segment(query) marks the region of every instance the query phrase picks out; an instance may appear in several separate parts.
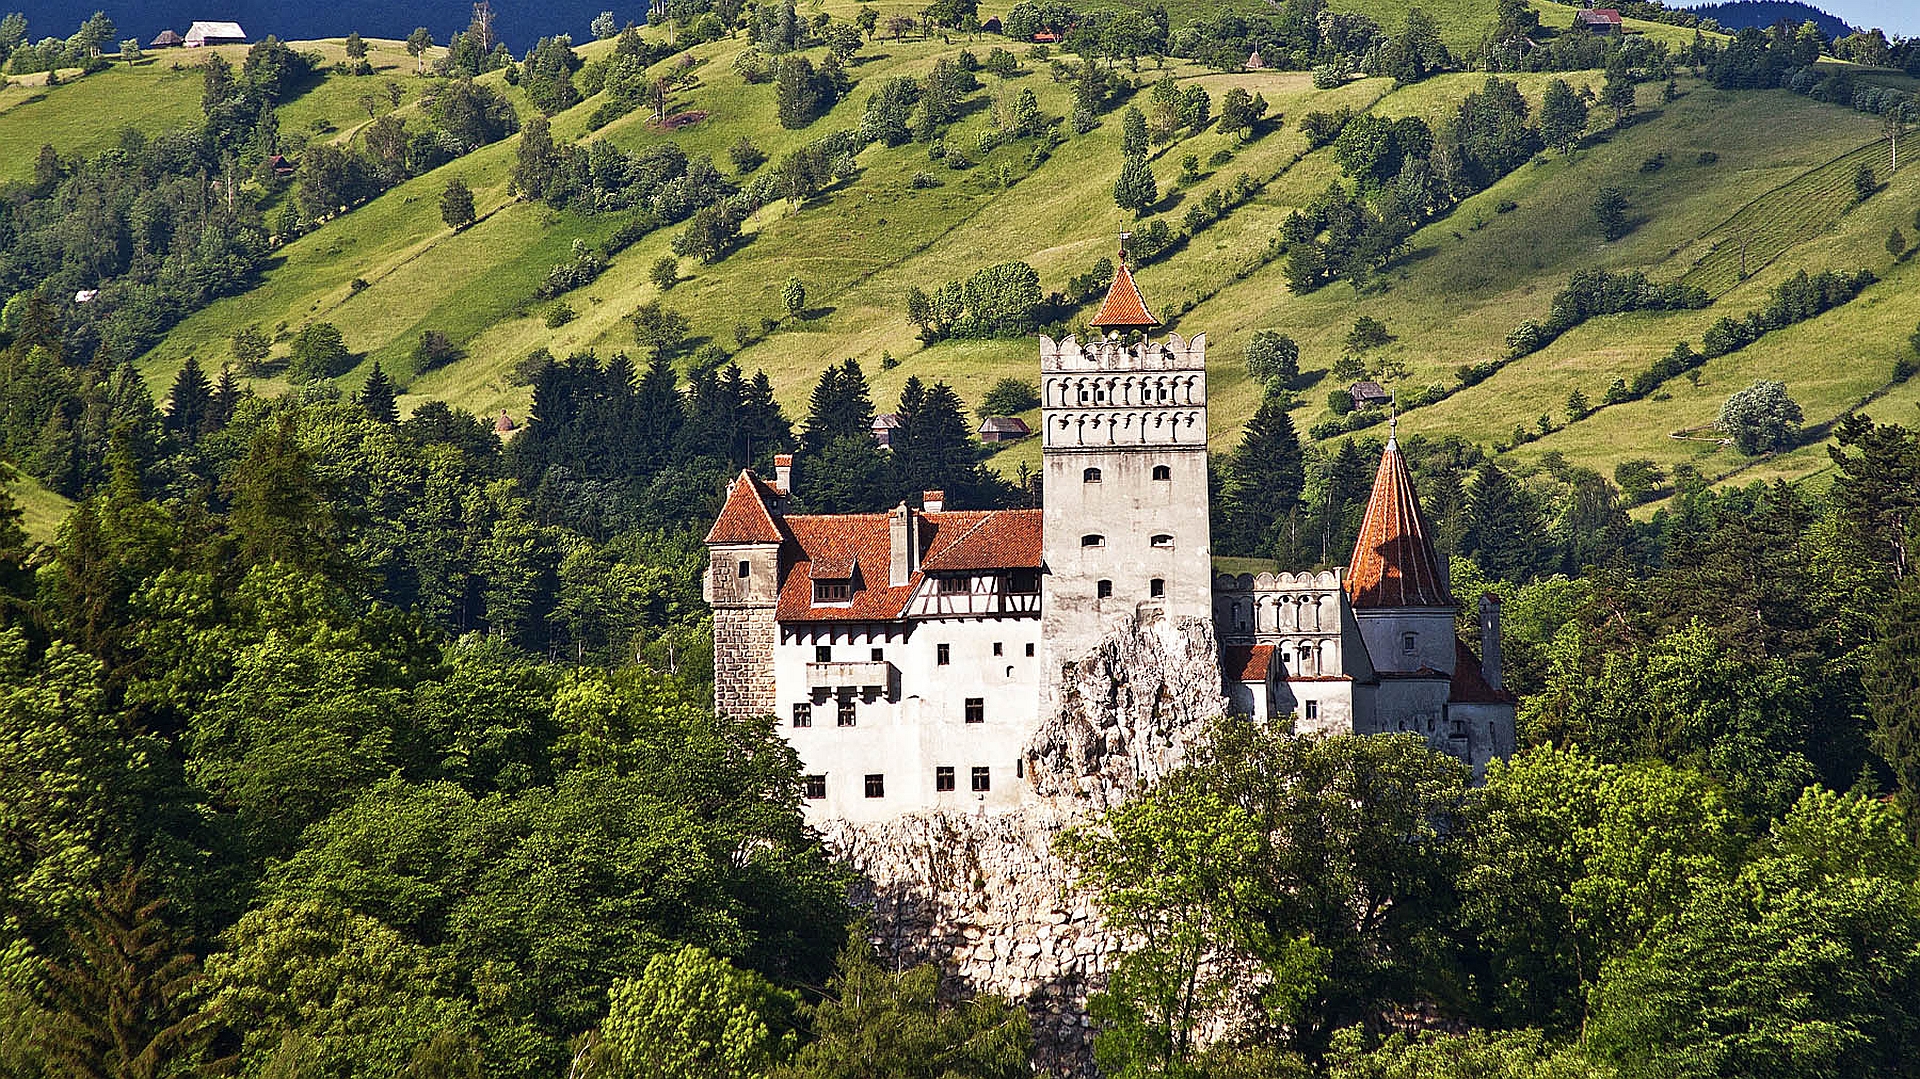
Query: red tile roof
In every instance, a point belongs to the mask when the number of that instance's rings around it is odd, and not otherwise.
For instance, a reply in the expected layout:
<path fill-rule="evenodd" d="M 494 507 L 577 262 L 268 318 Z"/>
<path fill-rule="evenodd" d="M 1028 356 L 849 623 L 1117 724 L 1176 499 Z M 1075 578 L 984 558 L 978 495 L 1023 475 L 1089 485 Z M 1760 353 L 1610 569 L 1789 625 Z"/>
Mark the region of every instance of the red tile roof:
<path fill-rule="evenodd" d="M 1039 569 L 1042 563 L 1042 510 L 1002 510 L 998 511 L 952 511 L 920 515 L 922 540 L 927 552 L 921 568 L 934 572 L 957 572 L 1002 569 Z M 931 540 L 927 534 L 928 523 L 933 525 Z"/>
<path fill-rule="evenodd" d="M 1123 259 L 1119 263 L 1114 280 L 1098 312 L 1089 324 L 1098 329 L 1143 329 L 1159 325 L 1159 320 L 1150 313 Z"/>
<path fill-rule="evenodd" d="M 1448 703 L 1489 703 L 1512 704 L 1517 702 L 1517 696 L 1503 689 L 1496 689 L 1485 679 L 1479 658 L 1463 640 L 1456 636 L 1456 668 L 1451 684 Z"/>
<path fill-rule="evenodd" d="M 727 500 L 720 515 L 704 541 L 707 545 L 780 543 L 786 538 L 771 507 L 777 494 L 749 470 L 743 470 L 740 477 L 730 485 Z"/>
<path fill-rule="evenodd" d="M 901 587 L 888 586 L 891 561 L 891 534 L 888 514 L 798 515 L 783 518 L 796 549 L 781 588 L 775 616 L 781 621 L 866 621 L 899 619 L 926 572 L 980 572 L 1003 569 L 1038 569 L 1041 565 L 1042 512 L 1038 510 L 914 512 L 921 554 L 920 566 Z M 812 580 L 849 577 L 856 562 L 862 578 L 847 605 L 813 605 Z"/>
<path fill-rule="evenodd" d="M 1275 650 L 1274 646 L 1269 644 L 1225 646 L 1222 650 L 1222 669 L 1231 680 L 1241 683 L 1264 683 L 1268 679 Z"/>
<path fill-rule="evenodd" d="M 1395 439 L 1390 437 L 1379 467 L 1348 572 L 1346 589 L 1355 607 L 1450 607 L 1455 606 L 1439 570 L 1439 562 L 1406 465 Z"/>

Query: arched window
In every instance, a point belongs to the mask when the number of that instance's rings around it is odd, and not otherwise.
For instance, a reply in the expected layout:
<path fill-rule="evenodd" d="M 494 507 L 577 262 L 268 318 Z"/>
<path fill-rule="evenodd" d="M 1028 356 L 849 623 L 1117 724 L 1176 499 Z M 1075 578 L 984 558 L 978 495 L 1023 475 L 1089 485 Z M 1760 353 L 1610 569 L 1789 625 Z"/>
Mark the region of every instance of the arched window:
<path fill-rule="evenodd" d="M 1149 595 L 1153 598 L 1160 598 L 1165 596 L 1165 581 L 1161 578 L 1152 578 L 1149 584 Z"/>
<path fill-rule="evenodd" d="M 1091 548 L 1104 546 L 1104 536 L 1097 534 L 1088 534 L 1081 537 L 1081 544 L 1083 548 Z"/>
<path fill-rule="evenodd" d="M 1169 534 L 1156 534 L 1150 537 L 1150 546 L 1157 548 L 1173 548 L 1173 537 Z"/>
<path fill-rule="evenodd" d="M 1161 465 L 1155 465 L 1152 470 L 1152 479 L 1156 481 L 1171 481 L 1171 467 L 1163 464 Z"/>
<path fill-rule="evenodd" d="M 1102 482 L 1102 473 L 1100 468 L 1094 467 L 1089 467 L 1083 470 L 1083 482 L 1088 483 L 1097 483 Z"/>

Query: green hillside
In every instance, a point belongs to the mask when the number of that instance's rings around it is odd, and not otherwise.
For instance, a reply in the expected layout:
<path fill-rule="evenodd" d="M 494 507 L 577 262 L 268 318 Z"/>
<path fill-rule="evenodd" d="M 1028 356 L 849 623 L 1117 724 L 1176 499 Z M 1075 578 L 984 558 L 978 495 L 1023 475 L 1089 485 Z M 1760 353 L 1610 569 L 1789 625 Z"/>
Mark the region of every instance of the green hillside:
<path fill-rule="evenodd" d="M 1613 132 L 1597 106 L 1587 145 L 1568 156 L 1544 154 L 1414 234 L 1409 253 L 1364 290 L 1344 282 L 1296 296 L 1268 252 L 1282 222 L 1341 175 L 1330 148 L 1310 152 L 1300 118 L 1334 108 L 1425 118 L 1437 129 L 1485 74 L 1451 73 L 1397 89 L 1384 78 L 1316 91 L 1306 73 L 1219 73 L 1171 60 L 1164 69 L 1220 100 L 1235 85 L 1262 94 L 1282 121 L 1244 146 L 1217 130 L 1176 142 L 1154 155 L 1163 219 L 1177 228 L 1185 208 L 1246 175 L 1259 192 L 1137 277 L 1157 311 L 1182 333 L 1209 335 L 1216 445 L 1225 446 L 1259 398 L 1240 361 L 1251 333 L 1274 328 L 1297 339 L 1309 377 L 1294 419 L 1303 431 L 1326 418 L 1330 371 L 1357 316 L 1382 319 L 1397 340 L 1367 360 L 1397 390 L 1452 384 L 1459 366 L 1503 357 L 1507 333 L 1526 318 L 1540 319 L 1570 273 L 1583 268 L 1641 269 L 1655 280 L 1700 283 L 1714 299 L 1705 310 L 1599 317 L 1474 386 L 1404 416 L 1406 427 L 1494 444 L 1548 412 L 1559 425 L 1571 389 L 1597 402 L 1607 389 L 1725 316 L 1741 316 L 1797 270 L 1870 268 L 1883 278 L 1850 304 L 1711 362 L 1642 401 L 1607 408 L 1512 451 L 1523 462 L 1552 451 L 1605 472 L 1624 457 L 1695 463 L 1709 476 L 1816 476 L 1827 460 L 1817 446 L 1758 462 L 1672 433 L 1709 423 L 1726 394 L 1760 377 L 1783 378 L 1815 427 L 1860 404 L 1895 411 L 1915 399 L 1912 386 L 1880 395 L 1915 315 L 1893 298 L 1914 287 L 1913 269 L 1883 247 L 1894 224 L 1911 229 L 1920 186 L 1905 167 L 1868 201 L 1854 206 L 1851 172 L 1861 161 L 1886 166 L 1877 118 L 1781 91 L 1726 92 L 1682 76 L 1669 103 L 1657 83 L 1640 86 L 1637 122 Z M 188 354 L 218 368 L 233 330 L 252 324 L 282 339 L 312 321 L 336 322 L 363 364 L 342 381 L 352 389 L 375 360 L 403 381 L 403 408 L 434 398 L 480 413 L 525 417 L 530 395 L 511 370 L 530 351 L 635 350 L 627 314 L 655 298 L 689 318 L 694 339 L 720 345 L 749 370 L 763 368 L 793 415 L 824 365 L 852 355 L 863 363 L 883 408 L 909 375 L 949 380 L 974 405 L 996 378 L 1034 375 L 1032 340 L 949 341 L 924 347 L 903 312 L 903 295 L 1008 259 L 1030 262 L 1049 291 L 1113 251 L 1119 230 L 1139 227 L 1111 198 L 1120 160 L 1120 109 L 1031 166 L 1029 139 L 977 155 L 995 100 L 1031 88 L 1046 116 L 1064 121 L 1074 99 L 1023 46 L 994 39 L 868 41 L 850 67 L 858 85 L 829 114 L 794 132 L 776 123 L 772 85 L 750 85 L 732 68 L 742 37 L 696 47 L 696 83 L 675 95 L 670 111 L 699 118 L 666 133 L 641 109 L 590 135 L 631 151 L 672 139 L 690 155 L 712 154 L 728 174 L 725 150 L 746 136 L 773 160 L 830 132 L 855 127 L 871 90 L 895 75 L 922 76 L 939 57 L 1006 46 L 1023 58 L 1023 72 L 1006 80 L 988 73 L 944 141 L 978 163 L 950 170 L 917 144 L 863 150 L 857 174 L 802 204 L 772 203 L 746 221 L 744 245 L 711 266 L 680 259 L 681 282 L 663 296 L 648 274 L 681 227 L 662 228 L 617 254 L 595 282 L 561 298 L 579 317 L 556 331 L 533 292 L 576 241 L 603 242 L 619 222 L 511 199 L 507 188 L 518 140 L 495 144 L 405 183 L 281 249 L 257 288 L 194 313 L 139 362 L 151 384 L 162 388 Z M 282 128 L 347 142 L 356 136 L 367 81 L 330 75 L 282 109 Z M 31 141 L 18 118 L 67 94 L 123 92 L 142 78 L 192 99 L 191 79 L 141 68 L 101 74 L 0 112 L 0 143 Z M 1486 36 L 1489 5 L 1429 4 L 1454 48 Z M 1627 195 L 1633 229 L 1605 243 L 1591 222 L 1592 192 L 1611 185 Z M 456 234 L 441 223 L 437 196 L 452 175 L 474 189 L 480 221 Z M 445 332 L 467 355 L 448 367 L 415 376 L 410 354 L 426 330 Z M 424 84 L 397 43 L 376 43 L 375 59 L 412 102 Z M 585 139 L 596 96 L 553 118 L 555 139 Z M 787 319 L 778 292 L 794 276 L 807 285 L 806 316 Z M 1405 15 L 1391 4 L 1348 0 L 1392 27 Z M 1231 157 L 1182 184 L 1181 160 Z M 1536 107 L 1550 75 L 1513 77 Z M 1574 8 L 1540 4 L 1543 26 L 1566 26 Z M 1644 23 L 1650 36 L 1683 45 L 1692 31 Z M 1030 442 L 999 455 L 1006 470 L 1038 456 Z M 486 77 L 530 116 L 531 105 L 497 73 Z M 1150 60 L 1135 78 L 1146 84 L 1162 73 Z M 604 56 L 612 43 L 588 43 L 582 57 Z M 1565 76 L 1599 89 L 1599 71 Z M 758 338 L 762 318 L 778 319 L 774 333 Z"/>

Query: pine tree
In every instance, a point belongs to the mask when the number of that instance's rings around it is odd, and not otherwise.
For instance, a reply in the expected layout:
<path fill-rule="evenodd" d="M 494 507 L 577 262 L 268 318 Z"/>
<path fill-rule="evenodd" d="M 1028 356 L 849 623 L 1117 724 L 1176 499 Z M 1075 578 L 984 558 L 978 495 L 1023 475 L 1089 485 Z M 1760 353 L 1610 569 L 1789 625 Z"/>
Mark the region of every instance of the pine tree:
<path fill-rule="evenodd" d="M 376 360 L 357 401 L 365 412 L 376 421 L 385 424 L 395 424 L 399 420 L 396 402 L 396 391 L 393 383 L 383 370 Z"/>
<path fill-rule="evenodd" d="M 841 364 L 830 366 L 824 371 L 810 398 L 808 415 L 802 441 L 803 449 L 809 454 L 817 452 L 833 440 L 844 437 L 870 438 L 874 411 L 864 374 L 856 360 L 849 358 Z"/>
<path fill-rule="evenodd" d="M 1278 532 L 1300 500 L 1305 473 L 1300 444 L 1283 396 L 1268 394 L 1248 424 L 1239 447 L 1226 463 L 1220 502 L 1223 521 L 1222 545 L 1231 553 L 1263 557 L 1271 552 Z"/>
<path fill-rule="evenodd" d="M 232 421 L 239 402 L 244 393 L 239 387 L 230 367 L 223 364 L 219 377 L 215 383 L 212 398 L 209 405 L 209 430 L 220 430 Z"/>
<path fill-rule="evenodd" d="M 1570 152 L 1584 134 L 1588 119 L 1588 107 L 1565 80 L 1556 78 L 1548 83 L 1542 102 L 1540 117 L 1541 137 L 1546 146 L 1564 153 Z"/>
<path fill-rule="evenodd" d="M 189 356 L 182 365 L 170 390 L 168 411 L 164 423 L 165 429 L 189 443 L 195 442 L 206 429 L 212 388 L 202 369 L 194 357 Z"/>
<path fill-rule="evenodd" d="M 1872 743 L 1894 774 L 1897 799 L 1904 813 L 1910 834 L 1920 836 L 1920 667 L 1915 658 L 1920 655 L 1920 575 L 1909 575 L 1903 579 L 1882 608 L 1863 674 L 1874 724 Z"/>
<path fill-rule="evenodd" d="M 1547 530 L 1538 505 L 1509 473 L 1488 461 L 1467 488 L 1468 524 L 1464 542 L 1465 550 L 1488 575 L 1502 581 L 1524 583 L 1543 570 L 1555 553 L 1540 540 Z"/>
<path fill-rule="evenodd" d="M 964 408 L 956 393 L 943 381 L 926 388 L 913 376 L 903 389 L 900 407 L 901 426 L 894 439 L 893 456 L 896 485 L 909 499 L 929 489 L 945 489 L 954 500 L 963 500 L 972 492 L 979 479 Z"/>
<path fill-rule="evenodd" d="M 116 881 L 103 885 L 78 927 L 70 931 L 74 954 L 70 960 L 49 965 L 46 971 L 46 1017 L 37 1036 L 55 1074 L 94 1079 L 152 1079 L 190 1072 L 205 1056 L 214 1031 L 214 1011 L 193 1005 L 191 993 L 199 977 L 198 965 L 159 917 L 165 899 L 143 899 L 141 879 L 130 869 Z"/>
<path fill-rule="evenodd" d="M 1121 209 L 1132 210 L 1137 216 L 1145 214 L 1158 200 L 1157 182 L 1152 171 L 1143 155 L 1129 155 L 1125 160 L 1114 187 L 1115 202 Z"/>
<path fill-rule="evenodd" d="M 4 483 L 0 483 L 0 629 L 14 623 L 13 611 L 32 595 L 34 573 L 28 568 L 29 538 L 23 526 L 23 513 Z"/>
<path fill-rule="evenodd" d="M 635 395 L 635 415 L 647 456 L 649 469 L 657 469 L 673 458 L 685 418 L 685 403 L 679 391 L 677 376 L 669 359 L 663 355 L 656 354 L 641 379 Z"/>
<path fill-rule="evenodd" d="M 1144 157 L 1149 149 L 1148 127 L 1145 115 L 1138 107 L 1130 106 L 1123 117 L 1122 131 L 1123 137 L 1122 153 L 1126 157 Z"/>

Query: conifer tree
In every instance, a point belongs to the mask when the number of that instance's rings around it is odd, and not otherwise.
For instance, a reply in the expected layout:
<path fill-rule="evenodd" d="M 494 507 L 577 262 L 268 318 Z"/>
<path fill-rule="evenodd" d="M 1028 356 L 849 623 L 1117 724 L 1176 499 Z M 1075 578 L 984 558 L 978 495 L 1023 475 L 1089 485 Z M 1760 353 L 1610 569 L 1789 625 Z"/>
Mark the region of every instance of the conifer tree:
<path fill-rule="evenodd" d="M 1130 106 L 1123 117 L 1122 130 L 1123 139 L 1122 152 L 1124 157 L 1144 157 L 1149 149 L 1148 127 L 1145 115 L 1138 107 Z"/>
<path fill-rule="evenodd" d="M 33 572 L 28 568 L 29 538 L 23 526 L 23 512 L 4 484 L 0 482 L 0 629 L 13 623 L 13 609 L 32 594 Z"/>
<path fill-rule="evenodd" d="M 357 401 L 372 419 L 380 423 L 393 424 L 398 422 L 395 386 L 376 360 Z"/>
<path fill-rule="evenodd" d="M 190 355 L 182 365 L 170 390 L 168 411 L 164 423 L 165 429 L 189 443 L 196 441 L 200 435 L 206 431 L 212 387 L 196 359 Z"/>
<path fill-rule="evenodd" d="M 1299 440 L 1288 413 L 1285 397 L 1268 393 L 1246 428 L 1239 447 L 1226 463 L 1220 502 L 1223 521 L 1222 546 L 1232 553 L 1263 556 L 1270 553 L 1274 539 L 1299 501 L 1304 481 L 1304 467 Z"/>
<path fill-rule="evenodd" d="M 1882 608 L 1863 674 L 1873 721 L 1872 744 L 1894 774 L 1897 801 L 1903 811 L 1909 834 L 1920 837 L 1920 667 L 1914 658 L 1920 655 L 1920 575 L 1909 575 L 1902 579 Z"/>
<path fill-rule="evenodd" d="M 646 452 L 649 469 L 658 468 L 672 457 L 685 419 L 684 403 L 678 388 L 677 377 L 670 360 L 665 355 L 656 353 L 639 383 L 635 396 L 635 416 Z"/>
<path fill-rule="evenodd" d="M 827 367 L 811 395 L 802 446 L 807 453 L 816 453 L 832 440 L 843 437 L 870 437 L 874 410 L 864 373 L 855 359 L 849 357 L 842 364 Z"/>
<path fill-rule="evenodd" d="M 953 500 L 964 500 L 973 494 L 979 479 L 964 407 L 956 393 L 943 381 L 928 387 L 912 376 L 903 388 L 899 411 L 901 426 L 894 439 L 893 456 L 896 485 L 906 498 L 914 498 L 926 489 L 946 490 Z"/>
<path fill-rule="evenodd" d="M 187 1073 L 205 1056 L 214 1030 L 214 1012 L 191 1001 L 199 973 L 196 959 L 182 947 L 159 916 L 165 899 L 144 899 L 141 879 L 130 869 L 117 880 L 103 885 L 78 927 L 70 930 L 74 957 L 46 968 L 46 1019 L 38 1033 L 53 1074 L 99 1079 L 149 1079 Z"/>
<path fill-rule="evenodd" d="M 1468 521 L 1464 549 L 1486 573 L 1497 579 L 1521 584 L 1536 575 L 1554 555 L 1550 547 L 1541 542 L 1546 530 L 1538 505 L 1511 475 L 1489 460 L 1467 488 Z"/>
<path fill-rule="evenodd" d="M 223 364 L 219 377 L 216 381 L 209 407 L 210 430 L 217 430 L 225 427 L 232 419 L 243 394 L 229 366 Z"/>
<path fill-rule="evenodd" d="M 1158 200 L 1157 181 L 1144 156 L 1131 154 L 1125 160 L 1114 188 L 1115 203 L 1121 208 L 1134 211 L 1136 216 L 1145 214 Z"/>

